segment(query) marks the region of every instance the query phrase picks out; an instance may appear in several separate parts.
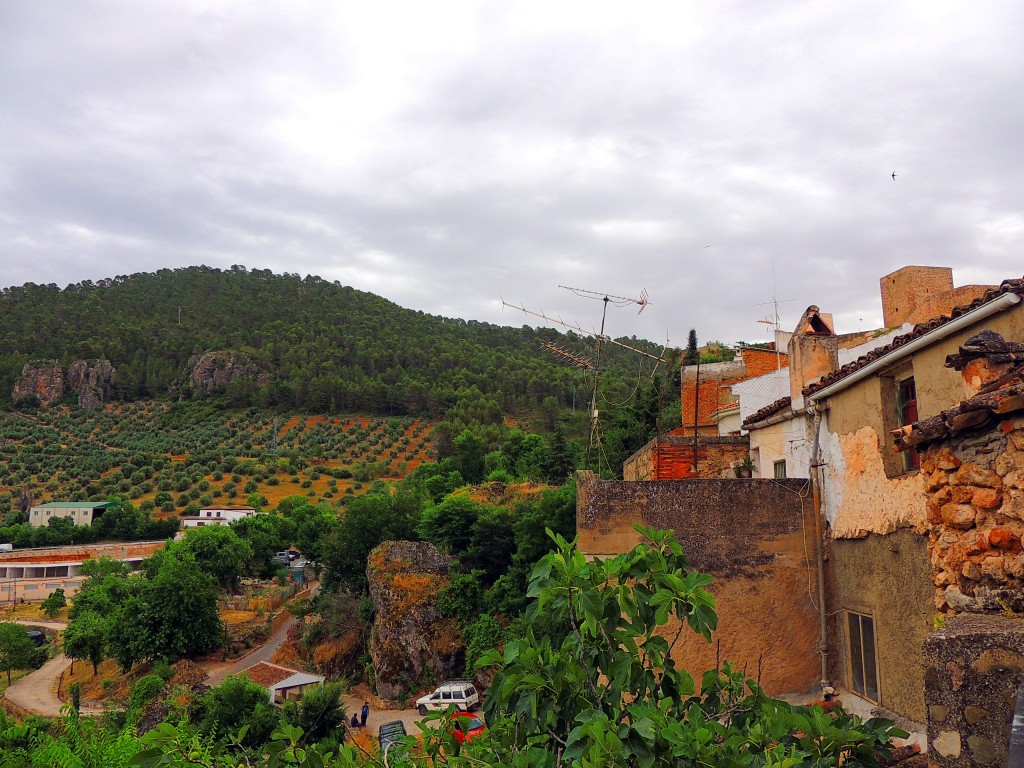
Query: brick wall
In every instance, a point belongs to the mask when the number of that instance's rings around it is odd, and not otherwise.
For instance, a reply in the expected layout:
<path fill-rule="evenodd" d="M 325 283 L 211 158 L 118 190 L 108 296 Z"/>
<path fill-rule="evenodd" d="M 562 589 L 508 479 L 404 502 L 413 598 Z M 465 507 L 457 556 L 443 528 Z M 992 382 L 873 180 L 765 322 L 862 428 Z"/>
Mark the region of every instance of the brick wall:
<path fill-rule="evenodd" d="M 968 285 L 954 288 L 951 267 L 938 267 L 907 266 L 880 279 L 881 295 L 885 327 L 891 328 L 907 322 L 920 323 L 936 317 L 947 315 L 953 307 L 969 303 L 994 286 L 984 285 Z"/>
<path fill-rule="evenodd" d="M 722 407 L 736 401 L 731 391 L 731 385 L 777 370 L 780 362 L 782 368 L 787 368 L 788 360 L 786 352 L 778 356 L 774 350 L 743 349 L 734 361 L 700 365 L 699 400 L 697 407 L 697 425 L 699 434 L 715 435 L 719 431 L 712 415 Z M 694 424 L 694 407 L 697 400 L 697 365 L 683 367 L 681 382 L 681 424 L 691 430 Z"/>
<path fill-rule="evenodd" d="M 806 561 L 805 552 L 813 553 L 813 512 L 805 481 L 691 479 L 669 482 L 605 482 L 589 472 L 580 472 L 577 484 L 577 528 L 581 551 L 590 556 L 609 556 L 627 551 L 641 541 L 633 526 L 638 523 L 657 529 L 673 529 L 693 567 L 714 575 L 710 591 L 715 595 L 720 622 L 712 645 L 686 631 L 674 657 L 699 680 L 701 672 L 714 667 L 717 654 L 757 677 L 771 694 L 808 690 L 816 684 L 820 673 L 818 619 L 808 593 L 816 588 L 813 562 Z M 677 625 L 664 627 L 665 636 L 674 635 Z"/>
<path fill-rule="evenodd" d="M 745 436 L 702 436 L 698 439 L 697 456 L 697 472 L 694 473 L 693 436 L 669 434 L 651 441 L 627 460 L 623 466 L 623 479 L 627 481 L 650 480 L 676 480 L 695 477 L 708 478 L 734 477 L 733 466 L 749 455 L 749 438 Z"/>

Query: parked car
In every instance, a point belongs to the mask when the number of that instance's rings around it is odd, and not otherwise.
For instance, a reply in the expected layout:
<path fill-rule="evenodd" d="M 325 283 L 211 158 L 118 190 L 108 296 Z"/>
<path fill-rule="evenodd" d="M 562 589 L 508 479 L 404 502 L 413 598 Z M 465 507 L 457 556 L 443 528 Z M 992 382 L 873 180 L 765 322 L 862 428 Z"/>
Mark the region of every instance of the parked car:
<path fill-rule="evenodd" d="M 381 753 L 386 754 L 388 747 L 402 742 L 407 735 L 403 721 L 399 720 L 394 720 L 380 725 L 378 731 L 378 735 Z"/>
<path fill-rule="evenodd" d="M 44 632 L 37 630 L 27 630 L 26 633 L 27 637 L 33 642 L 36 647 L 40 647 L 48 642 Z"/>
<path fill-rule="evenodd" d="M 471 681 L 465 680 L 452 680 L 442 684 L 432 693 L 419 698 L 416 702 L 417 709 L 422 716 L 433 710 L 445 711 L 454 706 L 457 710 L 470 711 L 479 706 L 480 700 L 479 695 Z"/>
<path fill-rule="evenodd" d="M 454 721 L 453 734 L 454 738 L 460 743 L 469 742 L 485 731 L 486 725 L 480 720 L 478 716 L 470 712 L 460 712 L 450 713 Z"/>

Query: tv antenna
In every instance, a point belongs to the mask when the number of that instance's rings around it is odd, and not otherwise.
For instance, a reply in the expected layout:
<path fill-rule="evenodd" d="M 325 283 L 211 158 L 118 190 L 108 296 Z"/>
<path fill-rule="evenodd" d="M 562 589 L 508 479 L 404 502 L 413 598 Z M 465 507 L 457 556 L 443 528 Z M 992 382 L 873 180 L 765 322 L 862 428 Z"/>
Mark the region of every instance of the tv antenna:
<path fill-rule="evenodd" d="M 564 361 L 573 366 L 585 370 L 593 370 L 595 367 L 595 363 L 587 357 L 576 353 L 560 345 L 546 341 L 542 341 L 541 346 Z"/>
<path fill-rule="evenodd" d="M 779 305 L 796 301 L 796 299 L 785 299 L 779 300 L 777 296 L 774 259 L 772 262 L 772 296 L 771 301 L 756 304 L 753 306 L 773 306 L 773 313 L 756 322 L 771 329 L 772 333 L 772 339 L 775 346 L 777 359 L 777 368 L 781 371 L 781 352 L 778 347 L 778 343 L 775 335 L 781 328 L 781 322 L 779 310 Z"/>
<path fill-rule="evenodd" d="M 650 302 L 646 290 L 642 290 L 640 298 L 632 298 L 561 285 L 559 287 L 568 290 L 581 297 L 603 301 L 600 331 L 587 330 L 578 325 L 548 315 L 542 311 L 538 312 L 529 310 L 522 305 L 509 304 L 502 299 L 503 305 L 566 328 L 587 336 L 593 337 L 597 343 L 594 361 L 576 354 L 554 344 L 542 343 L 544 347 L 558 356 L 579 368 L 594 371 L 594 377 L 589 417 L 589 434 L 585 460 L 586 466 L 590 469 L 592 452 L 599 438 L 597 398 L 603 346 L 606 342 L 629 350 L 660 363 L 665 362 L 664 356 L 668 342 L 660 355 L 654 355 L 632 346 L 615 340 L 605 334 L 605 325 L 608 305 L 613 304 L 620 307 L 635 305 L 639 306 L 638 314 L 642 312 Z"/>

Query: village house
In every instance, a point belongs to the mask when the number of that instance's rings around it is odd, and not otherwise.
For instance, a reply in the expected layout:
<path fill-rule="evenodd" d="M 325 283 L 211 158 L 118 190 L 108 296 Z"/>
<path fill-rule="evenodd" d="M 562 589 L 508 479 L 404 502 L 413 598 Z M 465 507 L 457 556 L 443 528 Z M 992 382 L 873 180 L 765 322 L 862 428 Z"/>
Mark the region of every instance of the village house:
<path fill-rule="evenodd" d="M 912 731 L 928 734 L 929 761 L 942 766 L 1005 764 L 1006 732 L 1016 686 L 1024 681 L 1024 545 L 1021 541 L 1024 498 L 1024 393 L 1021 386 L 1024 280 L 1008 280 L 997 286 L 953 286 L 951 269 L 909 266 L 880 279 L 886 329 L 838 335 L 828 315 L 810 306 L 787 341 L 788 369 L 728 385 L 739 405 L 760 479 L 611 482 L 580 475 L 577 519 L 581 547 L 588 554 L 614 554 L 637 542 L 628 533 L 633 522 L 675 529 L 694 566 L 713 573 L 723 657 L 752 665 L 750 635 L 764 641 L 764 657 L 756 662 L 769 691 L 838 688 L 845 707 L 895 717 Z M 744 392 L 775 393 L 776 399 L 752 411 L 754 398 L 744 407 Z M 767 598 L 785 618 L 783 628 L 758 608 Z M 687 660 L 701 658 L 701 650 L 687 648 Z"/>
<path fill-rule="evenodd" d="M 740 434 L 740 405 L 729 387 L 735 383 L 761 377 L 769 371 L 785 370 L 787 363 L 787 354 L 778 350 L 748 347 L 740 350 L 733 361 L 684 366 L 681 372 L 681 426 L 657 436 L 626 460 L 623 467 L 623 480 L 671 480 L 694 477 L 714 477 L 733 476 L 734 467 L 743 462 L 749 451 L 747 437 Z"/>
<path fill-rule="evenodd" d="M 969 338 L 955 354 L 947 356 L 946 367 L 961 372 L 967 389 L 978 393 L 935 415 L 892 430 L 896 449 L 907 456 L 915 451 L 925 488 L 931 581 L 934 586 L 935 628 L 925 641 L 925 699 L 933 764 L 950 768 L 966 763 L 1006 765 L 1007 751 L 1006 731 L 1014 712 L 1016 690 L 1024 683 L 1024 448 L 1024 346 L 987 329 Z"/>
<path fill-rule="evenodd" d="M 222 506 L 218 507 L 209 507 L 200 509 L 197 515 L 182 517 L 182 528 L 188 528 L 215 525 L 228 526 L 242 519 L 256 515 L 257 511 L 254 507 L 244 506 Z"/>
<path fill-rule="evenodd" d="M 322 686 L 325 680 L 323 676 L 310 674 L 267 662 L 260 662 L 245 669 L 242 674 L 248 677 L 251 681 L 268 690 L 270 703 L 280 704 L 287 700 L 299 701 L 310 688 Z"/>
<path fill-rule="evenodd" d="M 29 522 L 32 527 L 39 527 L 48 525 L 51 519 L 69 519 L 76 525 L 88 526 L 101 516 L 104 511 L 114 506 L 114 502 L 96 502 L 80 501 L 78 502 L 52 502 L 31 507 L 29 511 Z"/>

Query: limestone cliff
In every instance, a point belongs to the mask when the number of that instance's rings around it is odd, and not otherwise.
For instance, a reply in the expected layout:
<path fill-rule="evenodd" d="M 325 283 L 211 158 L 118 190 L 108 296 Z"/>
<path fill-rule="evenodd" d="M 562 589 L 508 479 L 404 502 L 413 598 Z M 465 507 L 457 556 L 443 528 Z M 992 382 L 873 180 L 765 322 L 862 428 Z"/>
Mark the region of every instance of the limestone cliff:
<path fill-rule="evenodd" d="M 92 410 L 113 397 L 116 370 L 108 360 L 74 361 L 65 372 L 56 359 L 26 364 L 19 379 L 15 382 L 12 392 L 12 401 L 16 404 L 22 404 L 35 399 L 45 408 L 59 403 L 69 391 L 76 393 L 80 406 Z"/>
<path fill-rule="evenodd" d="M 412 689 L 416 682 L 428 677 L 440 682 L 462 673 L 465 660 L 465 652 L 457 619 L 442 617 L 435 606 L 438 593 L 447 583 L 447 574 L 451 559 L 427 542 L 392 541 L 382 543 L 370 553 L 367 566 L 370 593 L 376 613 L 370 644 L 370 654 L 374 665 L 378 696 L 390 699 Z"/>
<path fill-rule="evenodd" d="M 16 405 L 34 399 L 42 406 L 50 406 L 60 401 L 65 393 L 65 381 L 62 368 L 56 360 L 26 363 L 23 368 L 21 376 L 15 383 L 12 392 L 12 400 Z"/>
<path fill-rule="evenodd" d="M 249 378 L 258 386 L 262 386 L 270 381 L 269 375 L 260 373 L 245 354 L 232 350 L 208 351 L 200 356 L 194 356 L 189 362 L 190 371 L 188 383 L 194 394 L 202 396 L 225 391 L 232 382 L 242 378 Z"/>
<path fill-rule="evenodd" d="M 65 379 L 67 387 L 77 392 L 79 406 L 89 410 L 94 410 L 107 401 L 115 394 L 114 385 L 116 378 L 116 371 L 109 360 L 97 360 L 90 363 L 83 360 L 73 362 L 68 368 Z"/>

